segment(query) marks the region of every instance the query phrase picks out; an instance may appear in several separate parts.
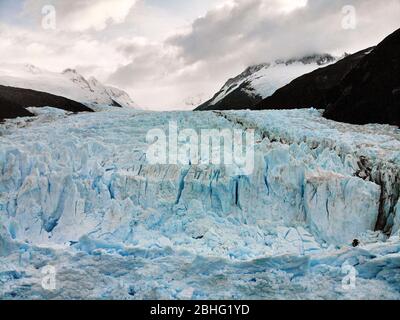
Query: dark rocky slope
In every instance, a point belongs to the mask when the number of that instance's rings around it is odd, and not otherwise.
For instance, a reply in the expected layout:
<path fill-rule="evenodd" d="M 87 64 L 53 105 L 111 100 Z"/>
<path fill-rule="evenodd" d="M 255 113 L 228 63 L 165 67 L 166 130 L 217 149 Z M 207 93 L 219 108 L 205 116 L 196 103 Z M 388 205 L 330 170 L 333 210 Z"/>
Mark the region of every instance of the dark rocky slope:
<path fill-rule="evenodd" d="M 217 105 L 209 107 L 208 102 L 196 110 L 227 110 L 234 109 L 238 106 L 246 106 L 253 110 L 308 108 L 312 107 L 325 110 L 324 116 L 333 120 L 355 124 L 380 123 L 400 126 L 400 28 L 382 41 L 379 45 L 348 56 L 331 65 L 320 68 L 310 73 L 302 75 L 270 96 L 256 103 L 260 97 L 256 95 L 250 100 L 240 92 L 252 92 L 247 89 L 248 83 L 243 82 L 244 88 L 238 87 L 239 93 L 233 92 Z"/>
<path fill-rule="evenodd" d="M 49 106 L 72 112 L 92 112 L 92 110 L 84 105 L 75 101 L 43 92 L 25 89 L 3 86 L 0 85 L 0 121 L 9 118 L 14 118 L 18 117 L 31 116 L 32 114 L 24 108 L 31 107 L 42 107 Z"/>
<path fill-rule="evenodd" d="M 400 28 L 384 40 L 351 71 L 339 85 L 336 92 L 341 92 L 337 99 L 328 106 L 324 114 L 325 117 L 338 121 L 358 124 L 375 123 L 390 124 L 400 126 Z"/>
<path fill-rule="evenodd" d="M 213 98 L 205 102 L 196 108 L 195 111 L 221 110 L 232 109 L 241 109 L 245 106 L 252 106 L 256 104 L 262 100 L 261 96 L 257 94 L 248 94 L 255 91 L 251 85 L 251 81 L 247 80 L 246 79 L 256 72 L 263 68 L 268 67 L 268 64 L 262 64 L 249 67 L 243 72 L 239 75 L 233 78 L 228 80 L 221 89 L 221 90 L 214 95 Z M 214 104 L 215 99 L 220 95 L 223 94 L 224 88 L 228 88 L 229 93 L 222 99 Z M 230 88 L 233 87 L 242 80 L 245 80 L 234 90 L 230 91 Z"/>
<path fill-rule="evenodd" d="M 18 104 L 4 98 L 0 96 L 0 122 L 4 120 L 4 119 L 22 117 L 29 116 L 33 116 L 33 114 L 29 112 L 29 111 L 22 107 Z"/>
<path fill-rule="evenodd" d="M 354 54 L 349 55 L 336 63 L 316 70 L 308 74 L 306 74 L 296 79 L 289 84 L 279 89 L 271 96 L 266 98 L 257 104 L 253 109 L 257 110 L 270 109 L 282 109 L 305 108 L 315 107 L 325 109 L 326 106 L 334 100 L 337 93 L 333 90 L 360 61 L 369 53 L 374 49 L 370 48 Z"/>
<path fill-rule="evenodd" d="M 373 123 L 388 124 L 400 126 L 400 28 L 382 41 L 377 47 L 365 50 L 347 57 L 333 65 L 315 71 L 298 78 L 286 86 L 276 91 L 274 95 L 263 100 L 253 108 L 257 110 L 266 109 L 283 109 L 316 107 L 314 108 L 325 109 L 324 116 L 333 120 L 355 124 L 364 124 Z"/>
<path fill-rule="evenodd" d="M 315 70 L 318 66 L 322 66 L 336 61 L 336 58 L 328 54 L 315 54 L 300 58 L 285 60 L 278 60 L 272 63 L 266 63 L 250 66 L 243 72 L 237 76 L 228 80 L 220 90 L 210 99 L 195 109 L 197 111 L 222 110 L 239 110 L 245 108 L 252 108 L 281 86 L 277 85 L 274 90 L 275 83 L 279 83 L 283 80 L 277 78 L 282 78 L 279 73 L 284 74 L 286 71 L 276 71 L 277 66 L 281 69 L 288 68 L 287 74 L 292 74 L 291 67 L 297 68 L 300 65 L 308 66 L 315 65 Z M 272 91 L 268 94 L 259 88 L 259 83 L 261 79 L 269 86 Z M 285 83 L 289 83 L 292 78 Z"/>
<path fill-rule="evenodd" d="M 195 109 L 195 111 L 221 110 L 232 110 L 243 109 L 243 106 L 253 106 L 262 100 L 262 97 L 256 94 L 252 95 L 247 94 L 246 91 L 252 91 L 251 89 L 249 90 L 248 88 L 250 84 L 249 82 L 243 82 L 238 88 L 234 90 L 228 95 L 223 99 L 214 105 L 210 105 L 208 101 L 202 105 Z"/>

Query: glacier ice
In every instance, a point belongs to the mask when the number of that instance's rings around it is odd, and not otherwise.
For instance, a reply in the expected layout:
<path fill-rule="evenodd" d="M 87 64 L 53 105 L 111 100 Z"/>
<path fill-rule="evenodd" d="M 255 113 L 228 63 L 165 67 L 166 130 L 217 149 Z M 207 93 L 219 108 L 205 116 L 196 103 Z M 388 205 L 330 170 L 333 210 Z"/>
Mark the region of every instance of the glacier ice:
<path fill-rule="evenodd" d="M 308 225 L 316 234 L 320 234 L 327 241 L 331 243 L 349 243 L 365 230 L 374 230 L 376 224 L 377 218 L 376 214 L 379 210 L 380 187 L 371 182 L 365 182 L 357 178 L 351 177 L 345 177 L 328 173 L 312 174 L 306 178 L 305 197 L 305 208 Z"/>
<path fill-rule="evenodd" d="M 400 298 L 399 265 L 400 244 L 399 235 L 399 194 L 400 132 L 395 127 L 373 125 L 355 126 L 324 120 L 318 110 L 302 110 L 249 112 L 183 112 L 157 113 L 129 110 L 110 110 L 93 114 L 70 115 L 48 112 L 31 119 L 16 119 L 8 121 L 0 127 L 0 284 L 0 298 L 105 298 L 122 299 L 164 298 L 170 299 L 191 298 L 330 298 L 339 299 L 362 298 Z M 256 128 L 255 169 L 251 175 L 238 175 L 227 167 L 212 165 L 150 165 L 146 159 L 146 134 L 150 129 L 159 128 L 168 131 L 168 123 L 175 120 L 182 129 L 189 128 Z M 48 263 L 57 267 L 60 288 L 52 293 L 40 287 L 40 269 Z M 348 292 L 341 287 L 343 263 L 353 265 L 359 273 L 356 292 Z M 362 240 L 359 248 L 351 247 L 354 238 Z"/>

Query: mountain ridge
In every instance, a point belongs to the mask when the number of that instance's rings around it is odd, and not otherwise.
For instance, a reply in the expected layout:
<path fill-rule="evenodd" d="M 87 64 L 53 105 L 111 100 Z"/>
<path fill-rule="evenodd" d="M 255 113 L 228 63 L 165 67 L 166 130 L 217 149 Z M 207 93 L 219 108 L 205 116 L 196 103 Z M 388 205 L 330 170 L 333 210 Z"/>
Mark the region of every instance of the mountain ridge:
<path fill-rule="evenodd" d="M 217 93 L 209 100 L 199 106 L 194 110 L 198 111 L 234 109 L 242 109 L 245 107 L 252 107 L 274 92 L 278 88 L 288 83 L 295 78 L 303 74 L 314 70 L 322 66 L 332 63 L 338 59 L 329 54 L 313 54 L 298 58 L 293 58 L 285 60 L 280 59 L 273 62 L 263 63 L 247 67 L 243 72 L 235 77 L 229 79 Z"/>
<path fill-rule="evenodd" d="M 109 86 L 104 85 L 93 76 L 87 79 L 74 69 L 69 68 L 60 73 L 48 71 L 29 64 L 22 65 L 20 64 L 4 64 L 0 66 L 0 85 L 29 89 L 36 91 L 45 92 L 79 102 L 95 110 L 104 106 L 112 106 L 117 102 L 119 106 L 130 108 L 138 108 L 137 105 L 125 91 Z"/>
<path fill-rule="evenodd" d="M 332 120 L 356 124 L 377 123 L 395 125 L 400 127 L 400 28 L 387 37 L 368 55 L 363 58 L 360 62 L 340 83 L 335 91 L 340 93 L 334 101 L 328 105 L 323 115 Z"/>
<path fill-rule="evenodd" d="M 72 100 L 59 96 L 54 95 L 44 92 L 37 91 L 29 89 L 18 88 L 0 85 L 0 122 L 5 119 L 30 116 L 34 115 L 25 108 L 32 107 L 44 107 L 49 106 L 72 112 L 93 112 L 93 110 L 82 104 Z"/>
<path fill-rule="evenodd" d="M 253 108 L 257 110 L 272 109 L 278 108 L 279 109 L 306 108 L 314 107 L 324 109 L 338 92 L 331 91 L 364 57 L 372 51 L 375 47 L 371 47 L 353 54 L 349 54 L 335 63 L 316 70 L 310 73 L 302 75 L 276 91 L 273 95 L 262 100 Z"/>

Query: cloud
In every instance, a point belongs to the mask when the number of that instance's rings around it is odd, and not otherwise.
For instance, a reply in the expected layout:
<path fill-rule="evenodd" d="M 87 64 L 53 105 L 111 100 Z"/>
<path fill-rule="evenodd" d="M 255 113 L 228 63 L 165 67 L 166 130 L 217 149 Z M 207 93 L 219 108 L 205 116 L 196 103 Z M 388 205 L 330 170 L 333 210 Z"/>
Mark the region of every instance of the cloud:
<path fill-rule="evenodd" d="M 281 58 L 289 58 L 324 52 L 339 54 L 355 51 L 376 44 L 399 26 L 400 0 L 334 0 L 191 0 L 191 6 L 181 0 L 173 0 L 169 3 L 159 0 L 17 0 L 12 2 L 3 0 L 10 4 L 1 6 L 4 16 L 15 16 L 20 7 L 16 2 L 24 2 L 22 15 L 24 19 L 7 19 L 0 23 L 0 61 L 30 63 L 58 72 L 68 67 L 76 68 L 86 76 L 94 75 L 102 81 L 126 89 L 138 103 L 144 106 L 160 109 L 189 107 L 191 103 L 210 98 L 228 78 L 236 75 L 249 65 Z M 57 29 L 53 31 L 41 29 L 42 5 L 54 5 L 57 11 Z M 353 31 L 342 28 L 342 7 L 350 4 L 356 9 L 357 25 Z"/>
<path fill-rule="evenodd" d="M 237 74 L 249 65 L 279 59 L 298 57 L 315 53 L 331 53 L 339 55 L 345 52 L 353 52 L 376 44 L 398 27 L 398 18 L 400 14 L 400 2 L 396 0 L 388 0 L 383 3 L 372 0 L 338 0 L 334 1 L 318 0 L 236 0 L 226 1 L 193 22 L 186 32 L 173 35 L 161 44 L 139 46 L 131 43 L 118 48 L 126 53 L 131 50 L 130 62 L 122 66 L 108 79 L 112 82 L 126 88 L 130 86 L 143 93 L 140 99 L 150 104 L 183 106 L 194 97 L 210 98 L 228 78 Z M 356 8 L 357 25 L 354 30 L 343 29 L 342 22 L 344 16 L 342 10 L 345 5 L 352 5 Z M 161 94 L 149 95 L 150 90 Z M 160 88 L 168 88 L 168 91 Z"/>
<path fill-rule="evenodd" d="M 67 68 L 74 68 L 81 69 L 86 72 L 86 75 L 93 75 L 104 79 L 118 67 L 118 65 L 128 63 L 128 59 L 119 53 L 112 41 L 103 41 L 84 33 L 76 35 L 63 32 L 38 31 L 30 30 L 18 26 L 8 26 L 0 23 L 0 36 L 2 40 L 0 43 L 0 59 L 1 63 L 27 63 L 36 65 L 39 67 L 53 71 L 59 72 Z"/>
<path fill-rule="evenodd" d="M 301 1 L 263 0 L 237 0 L 229 3 L 225 6 L 208 12 L 207 15 L 194 21 L 190 32 L 169 38 L 169 43 L 180 49 L 181 55 L 189 64 L 198 61 L 223 60 L 228 59 L 232 61 L 247 64 L 266 61 L 270 59 L 300 56 L 308 53 L 341 51 L 359 49 L 376 43 L 399 26 L 398 21 L 400 14 L 400 5 L 398 0 L 388 0 L 384 2 L 378 2 L 374 0 L 338 0 L 334 1 L 318 0 Z M 342 9 L 346 4 L 355 6 L 358 23 L 355 29 L 350 31 L 343 29 L 342 24 L 343 15 Z M 296 3 L 300 5 L 289 6 Z"/>
<path fill-rule="evenodd" d="M 41 8 L 47 5 L 52 5 L 56 10 L 57 24 L 57 28 L 61 30 L 78 32 L 93 29 L 98 31 L 103 30 L 110 24 L 120 24 L 124 22 L 130 11 L 137 1 L 138 0 L 120 0 L 116 1 L 112 0 L 76 0 L 72 1 L 58 0 L 27 0 L 25 3 L 25 11 L 29 16 L 33 11 L 37 14 L 41 13 Z"/>
<path fill-rule="evenodd" d="M 130 61 L 128 64 L 122 65 L 107 79 L 108 82 L 126 89 L 130 88 L 134 88 L 135 99 L 143 105 L 152 107 L 156 109 L 168 108 L 169 109 L 185 107 L 188 97 L 201 95 L 203 83 L 200 74 L 204 74 L 202 63 L 186 65 L 174 47 L 155 42 L 151 42 L 142 38 L 134 38 L 129 40 L 125 39 L 119 39 L 118 49 L 121 54 Z"/>

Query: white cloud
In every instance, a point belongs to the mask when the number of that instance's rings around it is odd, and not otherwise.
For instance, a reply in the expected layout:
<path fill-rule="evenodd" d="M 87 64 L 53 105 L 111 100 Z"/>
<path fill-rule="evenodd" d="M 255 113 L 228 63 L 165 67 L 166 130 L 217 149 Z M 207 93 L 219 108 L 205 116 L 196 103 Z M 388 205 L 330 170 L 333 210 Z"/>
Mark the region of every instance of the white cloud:
<path fill-rule="evenodd" d="M 290 57 L 318 52 L 328 52 L 360 49 L 370 45 L 375 44 L 399 26 L 398 19 L 400 15 L 400 2 L 396 0 L 388 0 L 383 3 L 372 0 L 340 0 L 332 1 L 320 0 L 298 1 L 276 0 L 236 0 L 230 5 L 209 11 L 207 15 L 193 22 L 191 32 L 173 37 L 168 42 L 179 48 L 182 56 L 189 63 L 201 60 L 223 60 L 228 59 L 235 63 L 248 64 L 267 61 L 271 59 Z M 359 25 L 351 32 L 342 28 L 342 8 L 346 5 L 355 5 Z"/>
<path fill-rule="evenodd" d="M 31 14 L 33 12 L 39 13 L 41 8 L 46 5 L 51 5 L 55 7 L 57 16 L 57 28 L 62 30 L 73 31 L 85 31 L 91 29 L 98 30 L 96 31 L 104 30 L 108 24 L 119 24 L 124 22 L 132 7 L 136 4 L 137 0 L 95 0 L 76 0 L 72 1 L 58 0 L 27 0 L 25 3 L 25 10 L 27 14 Z"/>
<path fill-rule="evenodd" d="M 109 79 L 119 85 L 127 87 L 131 86 L 143 92 L 140 99 L 151 105 L 171 105 L 184 106 L 185 102 L 199 96 L 210 98 L 228 78 L 234 76 L 249 65 L 281 58 L 299 57 L 315 53 L 327 53 L 342 54 L 346 51 L 351 52 L 376 44 L 387 35 L 398 27 L 398 18 L 400 14 L 399 0 L 388 0 L 384 3 L 378 3 L 374 0 L 339 0 L 335 1 L 317 0 L 235 0 L 225 2 L 217 7 L 208 11 L 206 15 L 195 20 L 186 32 L 172 36 L 163 45 L 147 47 L 143 52 L 143 57 L 132 56 L 129 64 L 122 66 Z M 358 25 L 356 29 L 351 31 L 342 29 L 342 6 L 351 4 L 356 7 Z M 161 93 L 153 95 L 149 92 Z"/>
<path fill-rule="evenodd" d="M 193 5 L 185 4 L 185 9 L 180 12 L 183 0 L 172 0 L 168 2 L 141 0 L 25 0 L 25 23 L 14 25 L 9 22 L 0 24 L 0 62 L 17 62 L 30 63 L 56 71 L 69 67 L 126 89 L 139 104 L 159 109 L 184 107 L 194 101 L 211 97 L 228 78 L 234 76 L 251 64 L 319 52 L 331 52 L 340 54 L 345 51 L 350 52 L 376 44 L 399 26 L 400 0 L 337 0 L 333 1 L 319 0 L 193 0 Z M 57 28 L 54 32 L 40 28 L 41 6 L 45 4 L 54 4 L 57 10 Z M 344 30 L 341 25 L 343 5 L 352 5 L 356 7 L 358 25 L 355 30 Z"/>
<path fill-rule="evenodd" d="M 61 32 L 39 31 L 32 31 L 19 27 L 12 27 L 0 24 L 0 36 L 2 40 L 0 43 L 0 62 L 7 63 L 28 63 L 36 65 L 40 67 L 54 71 L 61 71 L 66 68 L 78 68 L 92 73 L 101 78 L 105 78 L 117 68 L 119 64 L 129 63 L 128 59 L 118 52 L 117 45 L 111 41 L 102 41 L 86 34 L 73 35 L 69 33 Z"/>

